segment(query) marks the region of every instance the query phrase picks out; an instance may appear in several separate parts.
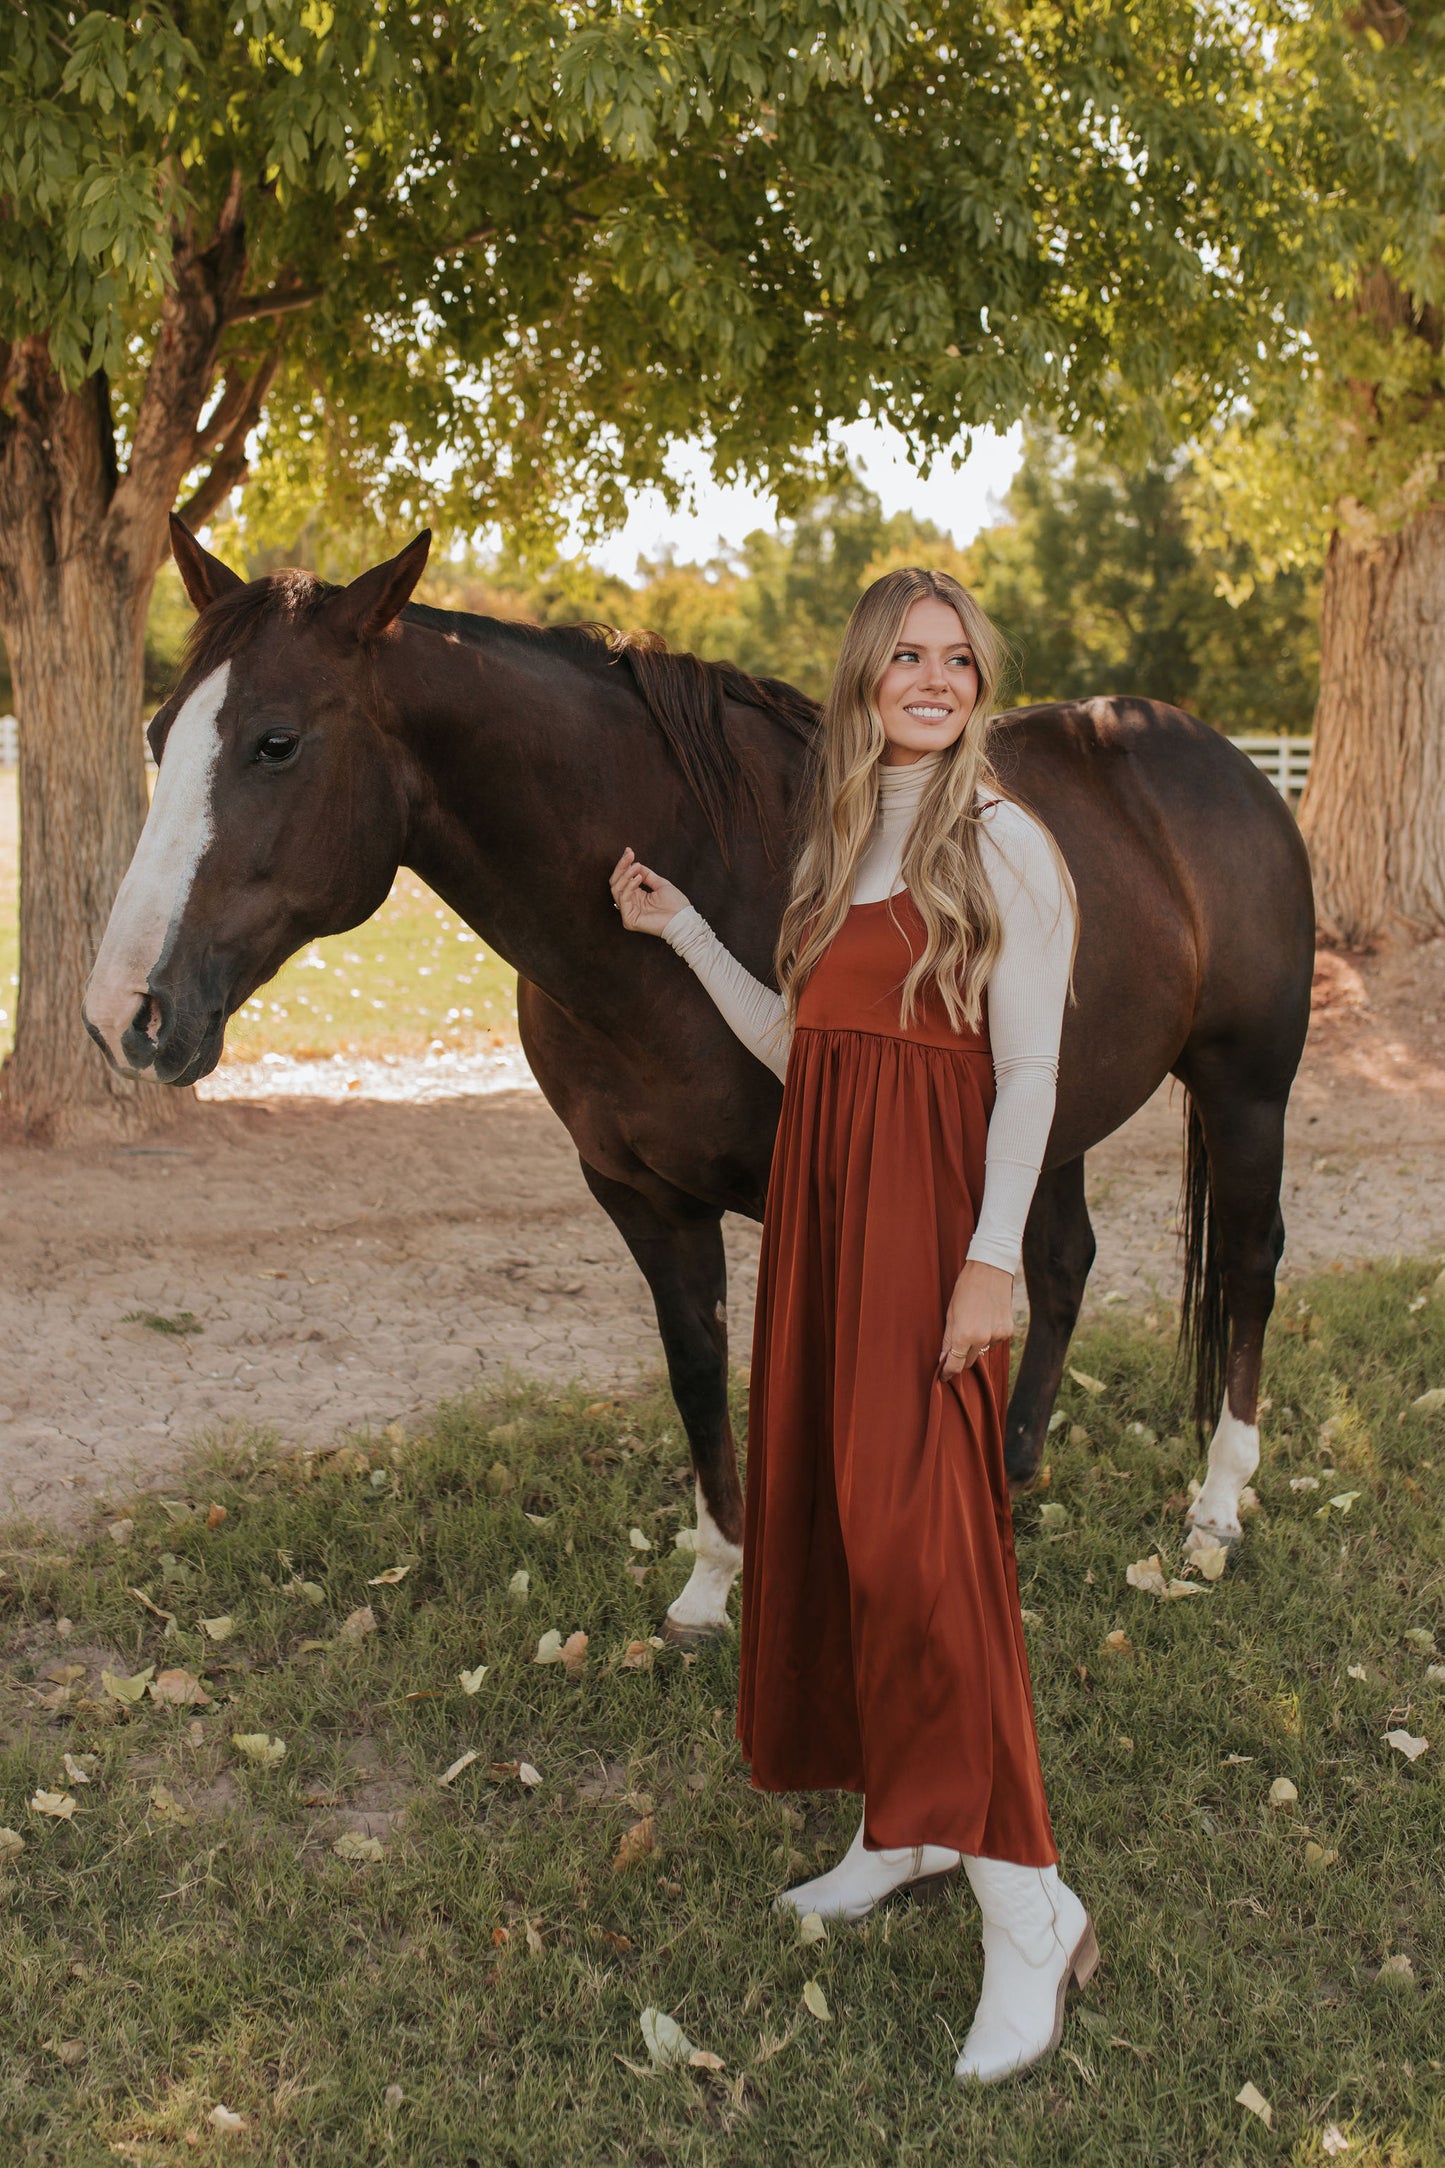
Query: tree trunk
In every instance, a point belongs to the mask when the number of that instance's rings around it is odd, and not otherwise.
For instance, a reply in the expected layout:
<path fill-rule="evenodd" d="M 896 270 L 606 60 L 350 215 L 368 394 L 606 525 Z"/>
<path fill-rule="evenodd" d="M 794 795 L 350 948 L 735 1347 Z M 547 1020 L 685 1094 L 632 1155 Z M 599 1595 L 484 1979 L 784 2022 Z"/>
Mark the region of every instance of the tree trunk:
<path fill-rule="evenodd" d="M 1321 680 L 1310 778 L 1300 806 L 1300 824 L 1311 855 L 1321 929 L 1352 945 L 1364 945 L 1398 922 L 1431 934 L 1445 931 L 1445 511 L 1429 511 L 1370 547 L 1355 546 L 1337 531 L 1328 552 L 1322 596 Z"/>
<path fill-rule="evenodd" d="M 6 627 L 20 728 L 20 971 L 15 1047 L 2 1077 L 6 1106 L 24 1135 L 45 1143 L 89 1136 L 138 1134 L 176 1119 L 190 1094 L 117 1076 L 83 1028 L 80 1001 L 114 898 L 144 821 L 147 799 L 141 730 L 144 624 L 150 581 L 142 592 L 97 547 L 82 548 L 62 563 L 30 567 L 23 609 Z"/>

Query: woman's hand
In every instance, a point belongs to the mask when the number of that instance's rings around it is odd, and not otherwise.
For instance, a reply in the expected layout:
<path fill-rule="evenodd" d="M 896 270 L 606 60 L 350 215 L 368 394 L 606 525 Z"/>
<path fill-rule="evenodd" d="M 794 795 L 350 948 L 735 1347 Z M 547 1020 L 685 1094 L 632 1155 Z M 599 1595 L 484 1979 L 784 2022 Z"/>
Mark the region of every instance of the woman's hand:
<path fill-rule="evenodd" d="M 621 915 L 625 930 L 660 935 L 673 916 L 687 907 L 689 899 L 674 885 L 642 864 L 629 845 L 624 851 L 613 870 L 609 882 L 614 902 Z"/>
<path fill-rule="evenodd" d="M 967 1262 L 958 1277 L 948 1306 L 940 1360 L 944 1379 L 954 1377 L 973 1364 L 986 1348 L 1011 1339 L 1013 1331 L 1013 1275 L 983 1262 Z"/>

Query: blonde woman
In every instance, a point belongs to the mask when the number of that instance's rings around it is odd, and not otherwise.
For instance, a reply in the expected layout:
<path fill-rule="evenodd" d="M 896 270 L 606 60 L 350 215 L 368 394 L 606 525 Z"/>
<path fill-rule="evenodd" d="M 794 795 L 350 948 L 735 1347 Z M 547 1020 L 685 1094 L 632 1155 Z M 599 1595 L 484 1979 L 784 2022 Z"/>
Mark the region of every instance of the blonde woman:
<path fill-rule="evenodd" d="M 989 2082 L 1035 2062 L 1058 2046 L 1068 1985 L 1092 1974 L 1098 1951 L 1085 1906 L 1060 1879 L 1038 1755 L 1002 1448 L 1014 1271 L 1052 1116 L 1075 929 L 1073 888 L 1052 838 L 999 788 L 988 749 L 1001 646 L 986 616 L 961 584 L 941 573 L 898 569 L 872 585 L 852 612 L 821 724 L 815 781 L 776 955 L 780 994 L 759 983 L 724 949 L 678 888 L 625 851 L 610 882 L 627 928 L 662 935 L 699 977 L 732 1029 L 786 1084 L 766 1204 L 751 1381 L 738 1734 L 760 1788 L 860 1790 L 864 1817 L 842 1862 L 777 1901 L 800 1912 L 856 1921 L 896 1890 L 936 1883 L 963 1866 L 982 1910 L 983 1992 L 955 2072 Z"/>

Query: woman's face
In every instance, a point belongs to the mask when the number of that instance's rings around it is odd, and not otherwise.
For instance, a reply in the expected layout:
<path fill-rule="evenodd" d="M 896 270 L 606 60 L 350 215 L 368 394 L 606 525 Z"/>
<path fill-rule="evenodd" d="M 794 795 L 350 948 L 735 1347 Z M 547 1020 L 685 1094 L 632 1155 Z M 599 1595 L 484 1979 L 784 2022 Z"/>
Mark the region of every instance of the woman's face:
<path fill-rule="evenodd" d="M 897 645 L 877 687 L 876 701 L 888 743 L 882 759 L 886 765 L 909 765 L 925 755 L 945 750 L 957 741 L 979 698 L 979 675 L 973 652 L 956 611 L 949 604 L 931 596 L 914 600 L 905 616 Z"/>

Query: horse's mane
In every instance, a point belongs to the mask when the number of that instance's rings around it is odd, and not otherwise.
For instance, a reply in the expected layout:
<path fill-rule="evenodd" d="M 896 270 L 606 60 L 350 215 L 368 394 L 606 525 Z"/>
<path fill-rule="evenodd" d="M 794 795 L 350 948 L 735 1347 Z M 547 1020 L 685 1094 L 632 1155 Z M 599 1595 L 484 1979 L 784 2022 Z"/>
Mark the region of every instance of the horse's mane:
<path fill-rule="evenodd" d="M 673 754 L 725 853 L 728 831 L 747 799 L 756 802 L 756 782 L 737 759 L 725 729 L 725 704 L 753 707 L 803 744 L 812 741 L 819 710 L 812 700 L 784 681 L 754 676 L 735 665 L 672 650 L 660 635 L 645 631 L 625 632 L 600 623 L 542 626 L 411 604 L 402 611 L 402 621 L 449 634 L 471 645 L 517 644 L 541 649 L 601 674 L 623 669 Z M 306 571 L 276 572 L 220 596 L 194 621 L 182 659 L 184 677 L 205 675 L 249 646 L 268 625 L 301 627 L 313 620 L 336 589 Z"/>

